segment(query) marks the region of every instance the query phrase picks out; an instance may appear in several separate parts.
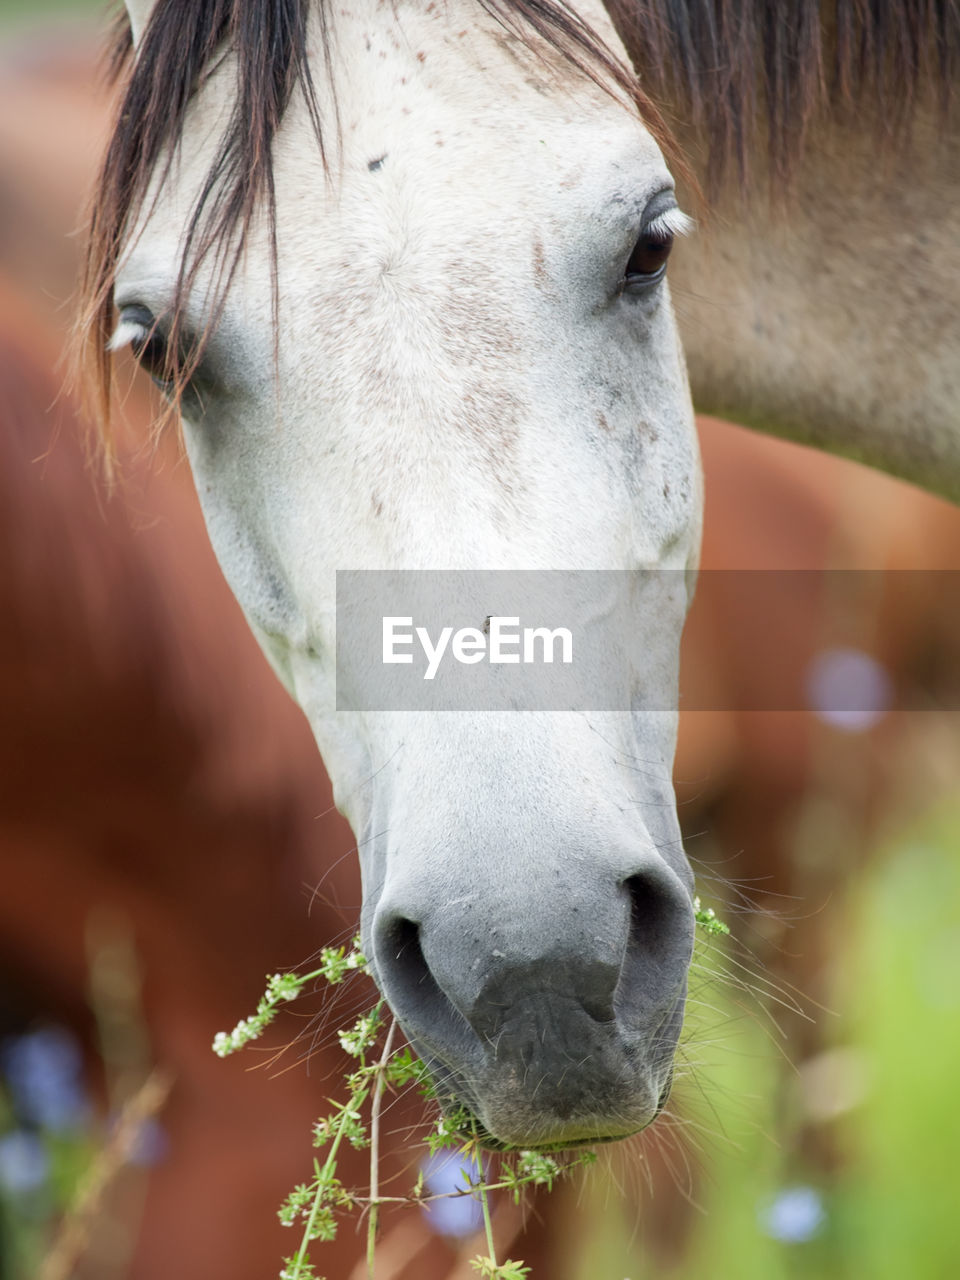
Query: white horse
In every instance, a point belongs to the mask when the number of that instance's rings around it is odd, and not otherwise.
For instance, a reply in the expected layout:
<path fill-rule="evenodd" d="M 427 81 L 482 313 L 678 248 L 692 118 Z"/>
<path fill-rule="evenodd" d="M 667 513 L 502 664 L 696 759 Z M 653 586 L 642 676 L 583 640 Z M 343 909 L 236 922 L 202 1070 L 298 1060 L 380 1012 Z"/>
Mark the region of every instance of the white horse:
<path fill-rule="evenodd" d="M 660 118 L 624 69 L 624 53 L 605 10 L 533 0 L 325 6 L 318 0 L 129 0 L 119 60 L 133 69 L 98 191 L 88 272 L 90 345 L 105 379 L 111 350 L 129 345 L 178 406 L 207 527 L 225 573 L 274 669 L 308 717 L 361 854 L 364 944 L 386 998 L 450 1098 L 469 1107 L 491 1143 L 529 1147 L 620 1138 L 648 1124 L 665 1102 L 682 1015 L 693 931 L 692 878 L 680 841 L 671 783 L 679 638 L 698 555 L 703 495 L 690 394 L 665 273 L 673 237 L 689 230 L 663 151 Z M 610 570 L 609 611 L 621 609 L 635 570 L 672 570 L 646 618 L 651 647 L 627 660 L 622 710 L 402 712 L 336 705 L 336 570 Z M 849 427 L 837 445 L 855 448 L 875 407 L 855 402 L 866 361 L 841 354 L 823 282 L 849 295 L 846 240 L 799 248 L 762 213 L 720 221 L 712 268 L 691 252 L 683 300 L 697 379 L 713 407 L 827 435 L 831 378 Z M 928 341 L 923 372 L 901 376 L 873 456 L 919 474 L 960 454 L 946 426 L 950 369 L 934 378 Z M 841 191 L 811 197 L 798 185 L 786 211 L 803 227 L 844 230 Z M 932 233 L 927 197 L 903 195 L 896 242 Z M 800 296 L 764 311 L 780 250 Z M 872 290 L 908 295 L 902 261 L 890 261 Z M 667 3 L 658 32 L 686 8 Z M 478 593 L 476 621 L 492 612 Z"/>

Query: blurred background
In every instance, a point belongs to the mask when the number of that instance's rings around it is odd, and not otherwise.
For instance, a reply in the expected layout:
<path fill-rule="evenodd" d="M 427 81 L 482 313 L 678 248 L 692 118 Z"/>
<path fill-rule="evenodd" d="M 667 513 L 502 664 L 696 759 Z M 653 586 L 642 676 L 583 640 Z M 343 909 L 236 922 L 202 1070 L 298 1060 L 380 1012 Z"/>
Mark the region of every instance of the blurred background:
<path fill-rule="evenodd" d="M 331 1004 L 321 993 L 292 1005 L 262 1049 L 222 1062 L 209 1051 L 213 1035 L 253 1010 L 267 973 L 305 964 L 321 945 L 347 941 L 355 930 L 360 890 L 349 830 L 338 816 L 305 723 L 264 664 L 213 562 L 176 438 L 150 443 L 151 394 L 129 370 L 122 378 L 121 484 L 105 492 L 64 376 L 84 199 L 97 166 L 111 107 L 97 67 L 105 18 L 89 0 L 3 0 L 0 4 L 0 1280 L 262 1280 L 294 1249 L 274 1210 L 311 1169 L 309 1130 L 348 1067 L 333 1034 L 375 998 L 360 976 Z M 867 470 L 706 420 L 701 423 L 708 496 L 703 579 L 685 640 L 677 785 L 684 834 L 703 898 L 731 927 L 730 939 L 699 938 L 687 1022 L 670 1112 L 643 1138 L 602 1152 L 596 1167 L 548 1195 L 495 1206 L 501 1252 L 531 1263 L 536 1280 L 638 1280 L 642 1277 L 953 1277 L 960 1129 L 960 613 L 960 512 Z M 478 1245 L 474 1212 L 447 1219 L 412 1208 L 385 1218 L 378 1270 L 382 1280 L 464 1280 Z M 390 1104 L 384 1178 L 406 1188 L 417 1176 L 420 1104 L 409 1096 Z M 331 1280 L 363 1277 L 363 1236 L 349 1220 L 316 1260 Z M 343 1181 L 363 1185 L 365 1156 L 347 1156 Z"/>

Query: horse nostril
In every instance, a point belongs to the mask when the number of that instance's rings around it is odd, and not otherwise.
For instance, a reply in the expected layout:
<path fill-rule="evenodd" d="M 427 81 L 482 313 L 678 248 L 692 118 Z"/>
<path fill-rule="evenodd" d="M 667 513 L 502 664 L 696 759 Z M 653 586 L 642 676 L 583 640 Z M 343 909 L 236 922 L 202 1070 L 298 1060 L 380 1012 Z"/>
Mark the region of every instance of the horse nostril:
<path fill-rule="evenodd" d="M 671 948 L 672 936 L 671 926 L 675 912 L 675 905 L 669 892 L 655 879 L 640 875 L 634 875 L 625 881 L 624 885 L 630 897 L 629 945 L 642 948 L 660 966 L 668 959 Z"/>
<path fill-rule="evenodd" d="M 628 1018 L 643 1021 L 655 1010 L 666 1011 L 664 1007 L 673 991 L 679 996 L 692 948 L 693 922 L 689 901 L 679 886 L 662 882 L 659 876 L 640 873 L 623 881 L 622 890 L 630 896 L 630 916 L 626 952 L 615 999 L 618 1010 Z"/>
<path fill-rule="evenodd" d="M 441 994 L 425 960 L 420 940 L 420 925 L 408 919 L 398 916 L 387 927 L 383 934 L 386 954 L 380 957 L 389 964 L 390 981 L 402 1001 L 420 1003 L 426 998 L 439 998 Z"/>
<path fill-rule="evenodd" d="M 407 1033 L 415 1038 L 425 1037 L 428 1043 L 463 1037 L 465 1024 L 439 985 L 431 970 L 423 952 L 420 924 L 400 915 L 383 919 L 377 930 L 376 957 L 378 979 L 391 1007 L 400 1019 Z"/>

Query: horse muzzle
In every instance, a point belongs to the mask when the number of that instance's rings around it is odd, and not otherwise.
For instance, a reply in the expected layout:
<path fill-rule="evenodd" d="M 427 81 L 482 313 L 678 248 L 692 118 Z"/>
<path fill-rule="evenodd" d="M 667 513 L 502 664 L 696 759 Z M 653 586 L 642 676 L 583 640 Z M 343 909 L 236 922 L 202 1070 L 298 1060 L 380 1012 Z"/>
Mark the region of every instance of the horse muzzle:
<path fill-rule="evenodd" d="M 386 890 L 375 913 L 373 947 L 377 979 L 401 1026 L 431 1069 L 442 1105 L 466 1107 L 490 1147 L 547 1148 L 624 1138 L 648 1125 L 662 1108 L 669 1092 L 674 1054 L 681 1027 L 694 928 L 691 899 L 682 881 L 664 864 L 654 862 L 620 883 L 585 883 L 576 873 L 552 871 L 555 883 L 508 895 L 498 904 L 480 888 L 418 918 Z"/>

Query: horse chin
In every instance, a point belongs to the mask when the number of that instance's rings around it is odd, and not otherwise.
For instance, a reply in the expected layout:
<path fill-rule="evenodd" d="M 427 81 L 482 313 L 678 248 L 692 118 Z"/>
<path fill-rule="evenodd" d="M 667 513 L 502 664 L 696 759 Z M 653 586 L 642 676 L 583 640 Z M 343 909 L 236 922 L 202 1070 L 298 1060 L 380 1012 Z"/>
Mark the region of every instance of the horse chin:
<path fill-rule="evenodd" d="M 498 1153 L 529 1151 L 540 1153 L 554 1153 L 620 1142 L 637 1135 L 657 1119 L 669 1098 L 673 1075 L 672 1070 L 652 1112 L 632 1123 L 611 1127 L 588 1121 L 570 1125 L 561 1138 L 539 1137 L 532 1128 L 521 1137 L 515 1134 L 505 1137 L 493 1131 L 483 1117 L 484 1108 L 478 1103 L 471 1088 L 459 1073 L 434 1059 L 424 1058 L 433 1083 L 433 1095 L 445 1119 L 455 1121 L 457 1130 L 474 1139 L 482 1149 Z M 538 1127 L 542 1132 L 551 1123 L 545 1119 Z"/>
<path fill-rule="evenodd" d="M 546 1143 L 542 1144 L 530 1143 L 523 1146 L 502 1142 L 482 1128 L 478 1120 L 476 1124 L 477 1143 L 483 1149 L 490 1152 L 502 1154 L 515 1154 L 521 1152 L 533 1152 L 539 1154 L 555 1154 L 619 1142 L 642 1132 L 642 1129 L 616 1136 L 605 1136 L 570 1140 L 558 1143 Z"/>
<path fill-rule="evenodd" d="M 522 1152 L 534 1152 L 540 1154 L 556 1154 L 620 1142 L 637 1135 L 647 1126 L 619 1135 L 573 1139 L 557 1143 L 531 1143 L 519 1145 L 502 1142 L 489 1133 L 477 1121 L 477 1137 L 478 1145 L 485 1150 L 496 1153 L 506 1154 Z"/>

